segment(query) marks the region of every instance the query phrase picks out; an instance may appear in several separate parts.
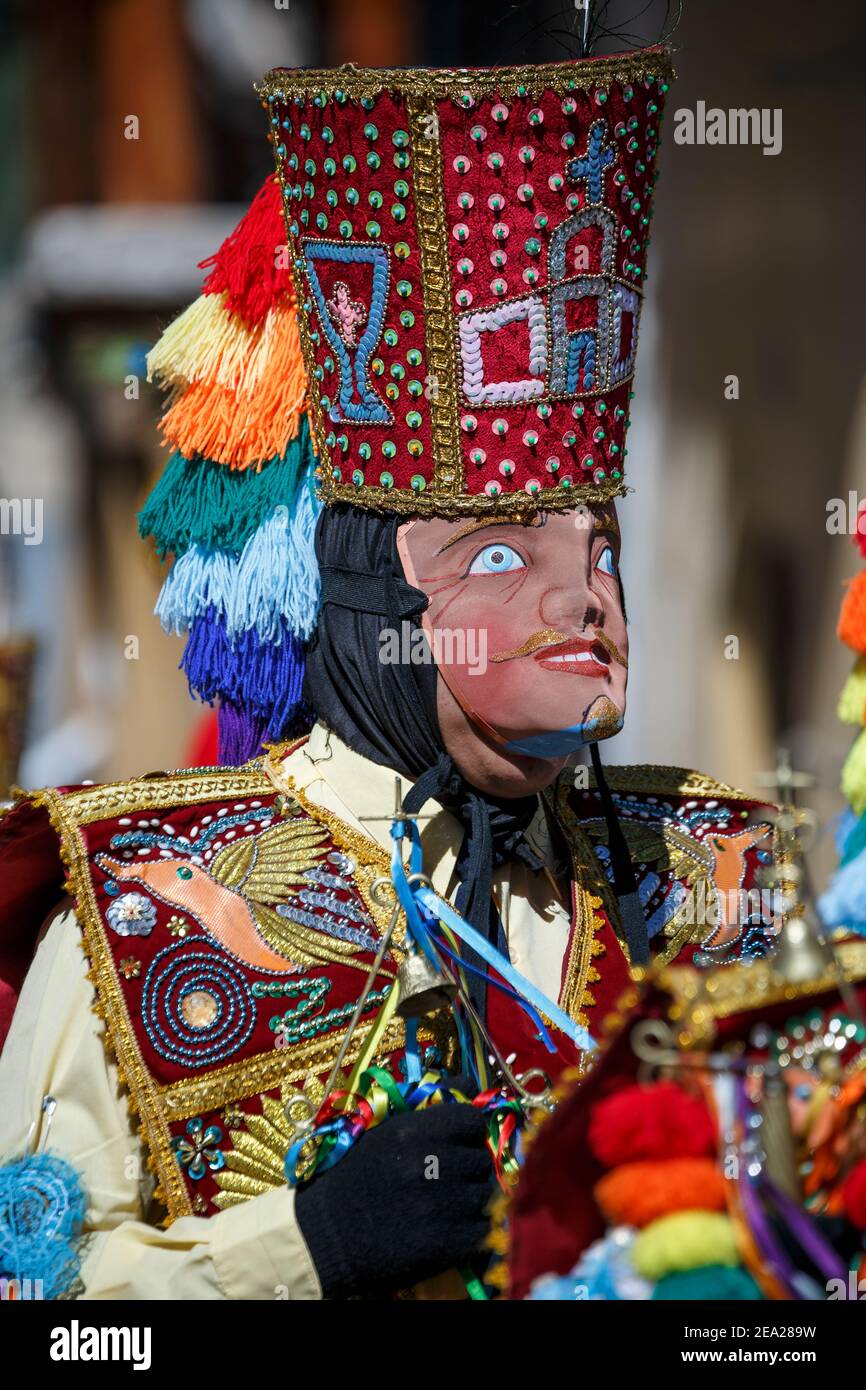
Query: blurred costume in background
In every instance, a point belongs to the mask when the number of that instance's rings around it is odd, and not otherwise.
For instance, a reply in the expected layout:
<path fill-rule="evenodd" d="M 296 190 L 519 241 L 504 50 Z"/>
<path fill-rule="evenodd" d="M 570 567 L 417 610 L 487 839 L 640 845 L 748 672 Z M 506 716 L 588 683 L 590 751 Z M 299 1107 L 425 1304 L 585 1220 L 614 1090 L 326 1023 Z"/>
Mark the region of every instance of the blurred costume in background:
<path fill-rule="evenodd" d="M 681 955 L 706 961 L 765 955 L 778 928 L 773 905 L 750 895 L 773 850 L 773 828 L 749 798 L 700 774 L 669 767 L 602 768 L 596 744 L 622 727 L 628 648 L 614 500 L 621 492 L 660 122 L 671 71 L 667 52 L 653 48 L 630 56 L 512 69 L 469 71 L 274 71 L 261 86 L 277 166 L 241 223 L 211 260 L 202 296 L 168 328 L 150 356 L 150 370 L 171 392 L 161 427 L 172 456 L 141 517 L 141 533 L 174 559 L 157 606 L 165 628 L 189 633 L 183 664 L 193 691 L 219 706 L 221 765 L 25 796 L 3 822 L 2 919 L 14 989 L 22 951 L 67 884 L 76 904 L 50 924 L 25 985 L 5 1053 L 0 1147 L 17 1149 L 45 1092 L 58 1099 L 52 1143 L 84 1173 L 93 1243 L 82 1275 L 88 1295 L 151 1297 L 312 1297 L 402 1287 L 409 1274 L 451 1264 L 447 1249 L 404 1268 L 405 1225 L 388 1248 L 368 1229 L 364 1257 L 348 1251 L 357 1235 L 336 1209 L 313 1216 L 312 1198 L 287 1190 L 283 1169 L 304 1105 L 316 1107 L 394 905 L 373 890 L 389 872 L 396 775 L 409 784 L 402 813 L 420 818 L 425 869 L 438 893 L 558 1011 L 551 1052 L 512 989 L 470 948 L 455 957 L 474 1010 L 516 1075 L 581 1066 L 581 1042 L 619 997 L 632 965 Z M 481 767 L 457 763 L 442 731 L 443 709 L 509 769 L 550 770 L 542 793 L 494 795 Z M 447 1009 L 420 1020 L 423 1064 L 448 1072 L 467 1063 Z M 376 1062 L 399 1073 L 408 1027 L 395 1013 L 376 1040 Z M 382 1007 L 398 973 L 398 954 L 387 952 L 364 1008 Z M 374 1024 L 356 1028 L 344 1062 L 354 1064 Z M 472 1085 L 497 1085 L 476 1056 Z M 589 745 L 595 776 L 573 761 Z"/>
<path fill-rule="evenodd" d="M 855 653 L 856 660 L 839 696 L 838 717 L 841 722 L 858 730 L 842 772 L 841 790 L 849 807 L 837 827 L 838 868 L 819 905 L 824 923 L 831 928 L 848 927 L 859 931 L 866 928 L 866 804 L 866 623 L 866 568 L 861 568 L 849 583 L 841 606 L 837 631 L 840 640 Z M 861 503 L 854 540 L 861 556 L 866 560 L 866 512 Z"/>
<path fill-rule="evenodd" d="M 29 638 L 17 638 L 0 643 L 0 797 L 7 797 L 16 778 L 19 762 L 25 742 L 26 719 L 34 658 L 35 644 Z"/>
<path fill-rule="evenodd" d="M 824 966 L 804 973 L 778 967 L 778 957 L 699 973 L 679 964 L 665 967 L 626 993 L 609 1019 L 603 1053 L 588 1078 L 571 1077 L 554 1114 L 538 1129 L 511 1200 L 500 1200 L 494 1242 L 502 1259 L 493 1277 L 512 1300 L 844 1301 L 861 1299 L 866 1265 L 866 1147 L 863 1122 L 866 1087 L 866 942 L 850 939 L 840 942 Z"/>

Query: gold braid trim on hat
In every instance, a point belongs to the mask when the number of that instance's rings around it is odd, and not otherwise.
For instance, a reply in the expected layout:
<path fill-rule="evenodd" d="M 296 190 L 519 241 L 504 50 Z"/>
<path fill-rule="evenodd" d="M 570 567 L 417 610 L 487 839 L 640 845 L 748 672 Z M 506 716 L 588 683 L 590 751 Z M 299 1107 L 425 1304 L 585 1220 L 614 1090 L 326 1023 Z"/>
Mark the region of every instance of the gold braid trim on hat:
<path fill-rule="evenodd" d="M 558 63 L 480 68 L 440 68 L 382 69 L 358 67 L 350 63 L 331 69 L 291 68 L 271 70 L 255 87 L 259 95 L 307 98 L 322 94 L 328 98 L 344 95 L 350 99 L 371 98 L 386 90 L 434 100 L 458 99 L 467 92 L 477 95 L 530 95 L 546 90 L 563 93 L 606 85 L 615 81 L 626 83 L 649 77 L 671 80 L 675 77 L 670 51 L 662 46 L 609 57 L 570 60 Z"/>

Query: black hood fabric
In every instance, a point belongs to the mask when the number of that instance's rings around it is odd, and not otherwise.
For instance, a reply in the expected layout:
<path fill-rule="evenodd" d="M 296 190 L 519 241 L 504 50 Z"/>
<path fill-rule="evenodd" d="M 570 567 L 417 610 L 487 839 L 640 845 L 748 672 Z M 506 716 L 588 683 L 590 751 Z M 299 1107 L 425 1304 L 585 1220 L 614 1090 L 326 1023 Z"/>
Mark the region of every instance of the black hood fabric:
<path fill-rule="evenodd" d="M 491 884 L 494 866 L 517 856 L 536 869 L 542 866 L 522 837 L 539 805 L 536 795 L 513 799 L 489 798 L 464 778 L 445 749 L 437 715 L 437 671 L 433 661 L 382 661 L 380 636 L 388 629 L 400 635 L 405 622 L 414 634 L 427 603 L 426 595 L 406 582 L 397 550 L 398 515 L 373 513 L 345 504 L 323 509 L 317 523 L 315 546 L 322 578 L 322 601 L 316 632 L 308 649 L 304 694 L 322 724 L 358 753 L 415 781 L 404 800 L 406 813 L 417 812 L 428 798 L 434 798 L 461 820 L 465 833 L 456 868 L 460 884 L 455 906 L 473 926 L 495 940 L 499 923 L 492 909 Z"/>

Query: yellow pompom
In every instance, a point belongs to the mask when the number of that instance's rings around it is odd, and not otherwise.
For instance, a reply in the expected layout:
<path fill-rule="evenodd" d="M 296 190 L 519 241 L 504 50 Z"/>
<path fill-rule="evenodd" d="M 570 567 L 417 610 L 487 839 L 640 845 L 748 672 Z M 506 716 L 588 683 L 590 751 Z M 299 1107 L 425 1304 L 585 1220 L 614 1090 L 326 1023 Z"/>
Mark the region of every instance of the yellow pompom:
<path fill-rule="evenodd" d="M 632 1251 L 632 1263 L 637 1273 L 651 1281 L 657 1281 L 671 1273 L 712 1265 L 736 1266 L 740 1263 L 733 1226 L 728 1216 L 718 1212 L 689 1211 L 674 1213 L 661 1218 L 645 1228 L 635 1240 Z"/>
<path fill-rule="evenodd" d="M 846 681 L 840 694 L 837 712 L 838 718 L 842 723 L 861 726 L 866 724 L 866 658 L 860 656 Z"/>
<path fill-rule="evenodd" d="M 843 766 L 841 786 L 844 797 L 858 816 L 862 815 L 866 809 L 866 729 L 858 735 Z"/>

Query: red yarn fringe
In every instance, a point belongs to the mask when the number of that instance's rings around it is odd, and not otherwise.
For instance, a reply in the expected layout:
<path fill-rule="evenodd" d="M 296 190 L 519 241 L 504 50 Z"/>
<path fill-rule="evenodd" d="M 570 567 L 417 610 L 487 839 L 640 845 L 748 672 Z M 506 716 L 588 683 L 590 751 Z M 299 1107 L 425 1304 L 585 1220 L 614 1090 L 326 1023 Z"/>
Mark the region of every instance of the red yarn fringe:
<path fill-rule="evenodd" d="M 281 203 L 281 192 L 275 175 L 269 175 L 244 216 L 216 253 L 200 263 L 200 269 L 211 269 L 202 287 L 206 294 L 227 293 L 227 309 L 241 317 L 248 327 L 255 327 L 279 298 L 293 293 Z"/>

